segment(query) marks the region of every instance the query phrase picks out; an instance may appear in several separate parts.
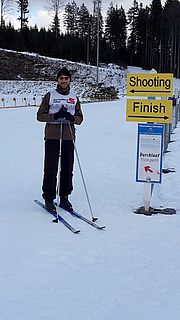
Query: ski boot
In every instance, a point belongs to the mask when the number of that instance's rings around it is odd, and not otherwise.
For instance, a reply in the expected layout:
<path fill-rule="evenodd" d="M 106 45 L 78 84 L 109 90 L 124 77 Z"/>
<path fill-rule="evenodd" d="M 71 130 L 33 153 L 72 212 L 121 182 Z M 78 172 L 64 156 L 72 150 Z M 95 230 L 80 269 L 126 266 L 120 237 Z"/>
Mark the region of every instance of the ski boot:
<path fill-rule="evenodd" d="M 72 211 L 73 209 L 71 202 L 68 200 L 68 196 L 61 196 L 60 199 L 60 207 L 61 207 L 66 210 L 68 211 Z"/>
<path fill-rule="evenodd" d="M 53 202 L 54 201 L 45 200 L 45 204 L 47 211 L 52 212 L 56 212 L 56 208 Z"/>

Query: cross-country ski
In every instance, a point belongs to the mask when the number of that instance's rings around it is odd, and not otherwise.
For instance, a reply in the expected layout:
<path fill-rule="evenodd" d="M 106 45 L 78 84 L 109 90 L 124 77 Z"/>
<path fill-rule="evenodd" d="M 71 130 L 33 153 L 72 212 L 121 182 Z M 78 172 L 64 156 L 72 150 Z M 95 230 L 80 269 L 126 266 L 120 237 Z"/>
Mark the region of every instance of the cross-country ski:
<path fill-rule="evenodd" d="M 71 214 L 73 216 L 77 217 L 77 218 L 82 220 L 88 224 L 100 230 L 105 229 L 103 228 L 107 228 L 104 226 L 100 226 L 95 223 L 92 221 L 88 219 L 84 216 L 78 212 L 77 212 L 73 210 L 66 210 L 66 209 L 62 207 L 60 208 L 67 212 Z"/>
<path fill-rule="evenodd" d="M 60 214 L 56 212 L 50 211 L 47 210 L 45 205 L 41 202 L 38 200 L 34 200 L 34 202 L 44 209 L 53 216 L 55 217 L 53 218 L 58 218 L 58 222 L 59 221 L 67 228 L 74 233 L 79 233 L 80 231 L 81 230 L 77 230 L 70 225 Z"/>

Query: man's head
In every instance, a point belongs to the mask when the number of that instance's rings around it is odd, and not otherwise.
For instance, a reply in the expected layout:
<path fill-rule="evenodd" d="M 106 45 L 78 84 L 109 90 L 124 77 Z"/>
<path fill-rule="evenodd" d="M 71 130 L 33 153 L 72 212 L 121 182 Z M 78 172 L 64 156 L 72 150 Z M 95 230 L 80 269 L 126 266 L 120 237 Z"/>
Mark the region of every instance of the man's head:
<path fill-rule="evenodd" d="M 69 77 L 70 81 L 71 79 L 71 74 L 69 70 L 65 67 L 62 67 L 59 71 L 57 75 L 57 80 L 58 82 L 58 78 L 61 76 L 64 76 Z"/>
<path fill-rule="evenodd" d="M 71 75 L 69 70 L 65 67 L 64 67 L 58 72 L 57 77 L 57 81 L 60 88 L 65 91 L 68 89 L 71 79 Z"/>

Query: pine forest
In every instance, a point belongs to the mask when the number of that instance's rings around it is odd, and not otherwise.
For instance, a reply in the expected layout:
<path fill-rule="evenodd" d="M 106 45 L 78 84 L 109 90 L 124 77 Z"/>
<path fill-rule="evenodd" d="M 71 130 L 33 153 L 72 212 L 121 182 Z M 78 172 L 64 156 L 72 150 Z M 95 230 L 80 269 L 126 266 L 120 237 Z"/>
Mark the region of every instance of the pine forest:
<path fill-rule="evenodd" d="M 160 72 L 172 72 L 176 77 L 180 77 L 180 2 L 177 0 L 168 0 L 162 5 L 161 0 L 153 0 L 148 6 L 144 6 L 143 3 L 133 0 L 132 5 L 127 12 L 120 6 L 111 2 L 105 15 L 102 15 L 102 0 L 92 0 L 94 10 L 90 10 L 83 2 L 79 7 L 75 0 L 64 5 L 64 0 L 49 0 L 49 11 L 52 17 L 52 21 L 48 28 L 42 28 L 38 29 L 37 25 L 29 26 L 28 17 L 30 13 L 28 0 L 19 0 L 15 1 L 19 16 L 19 29 L 15 29 L 11 21 L 5 23 L 5 18 L 9 11 L 14 8 L 13 0 L 1 0 L 0 47 L 6 49 L 32 52 L 51 57 L 60 58 L 90 64 L 96 64 L 97 56 L 97 41 L 99 48 L 99 63 L 114 63 L 123 67 L 129 65 L 133 65 L 149 69 L 153 68 Z M 60 21 L 60 12 L 64 10 L 63 21 Z M 63 24 L 63 31 L 59 26 Z"/>

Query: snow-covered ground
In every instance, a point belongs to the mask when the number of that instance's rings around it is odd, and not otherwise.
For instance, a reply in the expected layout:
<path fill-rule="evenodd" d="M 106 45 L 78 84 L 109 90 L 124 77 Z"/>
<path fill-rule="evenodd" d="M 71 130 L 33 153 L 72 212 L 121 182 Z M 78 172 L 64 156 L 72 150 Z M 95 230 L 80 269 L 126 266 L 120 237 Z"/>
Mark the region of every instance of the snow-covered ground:
<path fill-rule="evenodd" d="M 0 164 L 1 169 L 0 184 L 1 211 L 0 216 L 0 302 L 0 318 L 8 320 L 120 320 L 177 320 L 180 316 L 180 258 L 179 249 L 180 235 L 179 228 L 180 206 L 179 202 L 180 186 L 179 178 L 180 172 L 180 134 L 179 125 L 174 131 L 173 142 L 169 146 L 169 152 L 164 157 L 164 167 L 174 167 L 177 172 L 164 176 L 162 185 L 156 185 L 153 193 L 152 206 L 174 207 L 177 211 L 176 215 L 170 216 L 158 215 L 149 217 L 134 214 L 133 209 L 143 205 L 143 184 L 135 182 L 137 124 L 125 122 L 125 98 L 121 98 L 120 101 L 83 104 L 84 120 L 82 125 L 77 128 L 77 146 L 94 214 L 99 217 L 98 224 L 107 226 L 105 230 L 97 230 L 79 220 L 63 212 L 63 216 L 75 227 L 82 229 L 80 234 L 74 235 L 60 223 L 56 224 L 51 223 L 51 216 L 33 202 L 36 198 L 41 199 L 41 190 L 43 163 L 43 136 L 44 124 L 36 122 L 36 108 L 0 109 L 0 143 L 1 147 Z M 90 215 L 78 168 L 76 162 L 74 180 L 74 191 L 71 197 L 74 207 L 89 218 Z"/>
<path fill-rule="evenodd" d="M 83 104 L 84 121 L 81 126 L 77 126 L 77 147 L 94 215 L 98 217 L 98 225 L 106 225 L 106 230 L 97 230 L 66 213 L 61 213 L 73 226 L 81 230 L 81 234 L 73 234 L 61 224 L 53 224 L 51 216 L 34 203 L 33 199 L 41 199 L 41 190 L 43 166 L 44 140 L 43 142 L 44 124 L 36 121 L 37 107 L 13 108 L 0 108 L 0 143 L 1 147 L 0 162 L 0 197 L 1 201 L 0 218 L 0 319 L 9 320 L 120 320 L 177 320 L 180 316 L 180 258 L 179 249 L 180 235 L 179 228 L 180 206 L 179 202 L 180 188 L 180 132 L 179 123 L 173 134 L 174 143 L 170 144 L 168 150 L 163 159 L 163 168 L 174 167 L 176 172 L 164 175 L 162 184 L 155 185 L 151 202 L 152 207 L 171 207 L 176 209 L 176 215 L 170 216 L 161 215 L 147 216 L 134 214 L 133 210 L 143 205 L 143 183 L 135 182 L 137 131 L 137 123 L 126 122 L 126 99 L 122 97 L 117 101 Z M 71 196 L 71 200 L 75 209 L 90 219 L 90 214 L 78 166 L 76 161 L 74 173 L 74 190 Z M 15 81 L 12 93 L 21 99 L 24 95 Z M 44 93 L 38 91 L 39 85 L 34 87 L 38 96 Z M 180 89 L 180 82 L 176 79 L 176 87 Z M 30 99 L 31 94 L 27 92 L 26 97 Z M 137 73 L 139 68 L 132 71 Z M 3 81 L 3 90 L 6 85 Z"/>

